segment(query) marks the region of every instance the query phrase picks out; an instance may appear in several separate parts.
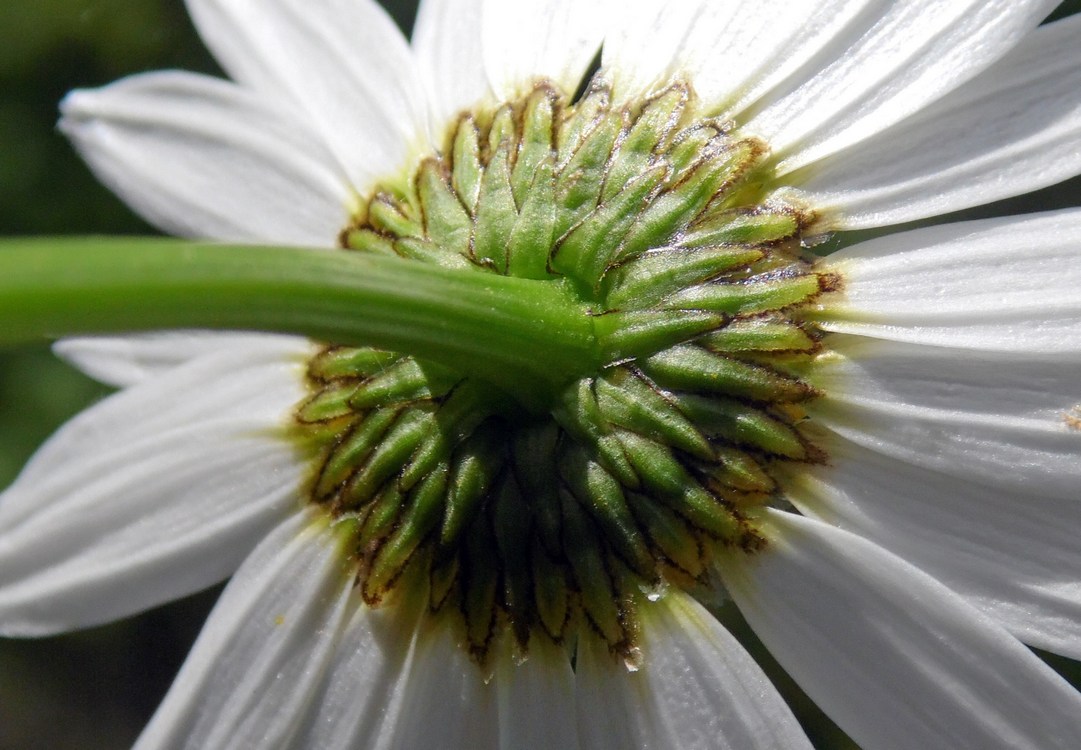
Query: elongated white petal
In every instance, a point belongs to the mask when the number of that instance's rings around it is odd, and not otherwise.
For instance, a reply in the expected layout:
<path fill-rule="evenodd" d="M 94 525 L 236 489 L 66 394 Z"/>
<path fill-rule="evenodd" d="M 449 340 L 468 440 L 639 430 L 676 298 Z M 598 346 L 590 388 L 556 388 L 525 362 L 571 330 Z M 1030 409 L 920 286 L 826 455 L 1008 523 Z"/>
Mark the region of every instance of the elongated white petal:
<path fill-rule="evenodd" d="M 541 636 L 530 641 L 527 657 L 524 661 L 518 658 L 508 644 L 496 657 L 495 672 L 492 682 L 496 692 L 499 735 L 497 747 L 525 750 L 544 750 L 549 747 L 564 750 L 592 750 L 600 745 L 581 745 L 577 725 L 573 719 L 575 712 L 575 677 L 567 652 Z"/>
<path fill-rule="evenodd" d="M 283 101 L 299 109 L 297 116 L 308 125 L 309 136 L 320 136 L 340 162 L 357 193 L 364 194 L 372 188 L 374 179 L 397 175 L 406 164 L 412 149 L 423 143 L 426 129 L 423 89 L 411 51 L 394 22 L 374 0 L 324 0 L 310 5 L 289 0 L 187 0 L 187 5 L 202 38 L 229 75 L 243 85 L 250 86 L 272 100 Z"/>
<path fill-rule="evenodd" d="M 793 3 L 786 0 L 761 0 L 752 4 L 735 0 L 696 0 L 676 3 L 628 3 L 612 21 L 616 28 L 604 37 L 604 65 L 616 83 L 618 95 L 628 97 L 640 96 L 680 75 L 689 77 L 705 111 L 734 115 L 797 70 L 836 37 L 869 18 L 883 13 L 888 0 L 827 0 L 823 2 Z"/>
<path fill-rule="evenodd" d="M 348 555 L 318 509 L 296 513 L 272 532 L 252 554 L 226 588 L 168 695 L 135 746 L 140 750 L 159 748 L 291 748 L 303 717 L 329 667 L 329 661 L 348 614 L 353 570 L 346 564 Z"/>
<path fill-rule="evenodd" d="M 68 95 L 63 102 L 60 126 L 99 178 L 147 220 L 167 233 L 191 238 L 332 247 L 347 219 L 348 189 L 331 156 L 284 111 L 226 81 L 182 72 L 160 72 L 132 76 L 98 90 L 79 90 Z"/>
<path fill-rule="evenodd" d="M 577 717 L 581 745 L 587 748 L 599 748 L 603 750 L 617 750 L 640 747 L 636 729 L 628 719 L 639 709 L 635 702 L 642 694 L 630 683 L 634 676 L 627 674 L 627 667 L 614 661 L 606 645 L 597 638 L 583 638 L 578 643 L 575 666 Z"/>
<path fill-rule="evenodd" d="M 10 634 L 42 634 L 100 623 L 197 591 L 228 576 L 264 533 L 298 505 L 303 468 L 290 444 L 277 434 L 288 411 L 304 392 L 295 365 L 283 363 L 280 356 L 253 361 L 250 352 L 245 355 L 204 359 L 111 397 L 73 419 L 41 448 L 13 485 L 0 496 L 0 631 Z"/>
<path fill-rule="evenodd" d="M 934 579 L 866 540 L 825 524 L 777 511 L 769 511 L 767 549 L 755 555 L 732 555 L 721 568 L 726 584 L 757 635 L 806 692 L 861 746 L 886 749 L 899 748 L 960 747 L 1044 750 L 1073 748 L 1081 744 L 1081 696 L 1005 631 Z"/>
<path fill-rule="evenodd" d="M 316 748 L 370 748 L 374 750 L 421 747 L 458 748 L 512 748 L 527 750 L 555 747 L 571 750 L 578 747 L 574 720 L 552 724 L 553 716 L 573 717 L 574 682 L 567 653 L 553 645 L 533 642 L 526 660 L 520 663 L 509 647 L 494 655 L 495 672 L 486 685 L 486 671 L 470 658 L 442 622 L 417 625 L 419 618 L 411 611 L 402 612 L 397 603 L 392 608 L 358 611 L 341 641 L 335 663 L 299 746 Z"/>
<path fill-rule="evenodd" d="M 257 346 L 252 344 L 239 351 L 201 358 L 138 387 L 134 387 L 112 396 L 71 419 L 44 444 L 26 464 L 12 488 L 25 484 L 29 487 L 50 480 L 57 467 L 79 460 L 93 461 L 97 455 L 181 427 L 191 427 L 208 421 L 249 420 L 262 426 L 259 436 L 274 435 L 285 422 L 291 409 L 307 394 L 303 386 L 304 367 L 312 349 L 309 342 L 291 337 L 269 336 Z M 4 512 L 8 520 L 23 503 L 9 492 L 5 494 Z M 30 500 L 22 510 L 37 508 L 40 503 Z"/>
<path fill-rule="evenodd" d="M 888 4 L 884 12 L 875 12 L 865 30 L 860 27 L 858 36 L 843 33 L 831 41 L 829 50 L 832 60 L 817 59 L 813 76 L 771 103 L 749 121 L 748 129 L 764 137 L 781 157 L 779 169 L 782 174 L 811 163 L 856 144 L 920 110 L 988 67 L 1031 31 L 1058 4 L 1058 0 L 958 0 L 946 4 L 935 0 L 914 0 L 910 2 Z"/>
<path fill-rule="evenodd" d="M 1081 658 L 1081 547 L 1076 543 L 1081 533 L 1081 505 L 1076 498 L 1055 498 L 1039 492 L 1006 489 L 929 470 L 838 440 L 830 448 L 830 465 L 792 473 L 785 485 L 787 495 L 803 512 L 868 538 L 936 577 L 1026 643 L 1076 658 Z"/>
<path fill-rule="evenodd" d="M 161 374 L 190 360 L 206 355 L 239 350 L 249 345 L 260 348 L 268 342 L 269 334 L 221 331 L 184 330 L 119 336 L 102 336 L 69 338 L 58 341 L 53 346 L 54 353 L 100 382 L 117 387 L 127 387 Z M 304 347 L 301 340 L 293 339 L 298 352 Z"/>
<path fill-rule="evenodd" d="M 835 227 L 845 229 L 888 225 L 939 215 L 1045 187 L 1081 172 L 1081 103 L 1075 93 L 1081 89 L 1081 17 L 1075 16 L 1035 30 L 1017 48 L 970 83 L 915 116 L 809 170 L 807 182 L 794 175 L 814 206 L 836 211 Z"/>
<path fill-rule="evenodd" d="M 794 480 L 805 488 L 802 506 L 868 535 L 952 585 L 1028 641 L 1063 653 L 1081 653 L 1081 559 L 1076 542 L 1081 526 L 1077 489 L 1081 480 L 1076 456 L 1081 455 L 1081 431 L 1070 426 L 1069 415 L 1081 397 L 1076 361 L 958 350 L 836 336 L 830 344 L 839 355 L 816 371 L 813 382 L 827 394 L 817 420 L 865 448 L 839 440 L 817 482 Z M 807 496 L 821 498 L 820 506 L 809 502 Z"/>
<path fill-rule="evenodd" d="M 1001 422 L 1016 420 L 1057 426 L 1063 422 L 1063 416 L 1074 404 L 1081 403 L 1081 385 L 1076 362 L 1059 358 L 960 350 L 846 336 L 836 336 L 829 339 L 833 355 L 808 375 L 809 382 L 823 390 L 827 401 L 873 407 L 890 405 L 943 411 Z"/>
<path fill-rule="evenodd" d="M 594 639 L 585 639 L 580 646 L 577 664 L 579 719 L 583 748 L 679 748 L 689 750 L 811 748 L 792 713 L 753 659 L 710 613 L 686 594 L 672 591 L 656 603 L 642 605 L 643 664 L 640 670 L 631 672 Z"/>
<path fill-rule="evenodd" d="M 612 20 L 604 39 L 602 63 L 607 76 L 613 81 L 618 99 L 631 99 L 642 97 L 671 81 L 682 65 L 683 56 L 687 54 L 687 38 L 694 24 L 705 11 L 704 4 L 698 1 L 675 3 L 629 3 L 624 11 Z M 722 2 L 723 6 L 730 11 L 730 3 Z M 697 85 L 697 74 L 694 79 Z"/>
<path fill-rule="evenodd" d="M 397 725 L 402 705 L 405 676 L 409 670 L 416 619 L 402 612 L 400 605 L 372 610 L 358 598 L 350 605 L 352 615 L 339 640 L 321 688 L 309 707 L 309 714 L 296 738 L 295 747 L 325 750 L 351 750 L 358 747 L 367 750 L 386 750 L 393 740 L 393 728 Z"/>
<path fill-rule="evenodd" d="M 424 0 L 420 3 L 412 37 L 412 45 L 416 53 L 419 68 L 427 83 L 434 135 L 441 136 L 441 131 L 464 109 L 486 98 L 490 93 L 483 57 L 480 34 L 483 0 Z"/>
<path fill-rule="evenodd" d="M 484 60 L 491 87 L 501 100 L 508 100 L 527 92 L 534 81 L 544 78 L 553 81 L 569 94 L 575 91 L 601 46 L 603 34 L 614 6 L 612 0 L 523 0 L 516 2 L 501 0 L 483 0 L 482 37 Z"/>
<path fill-rule="evenodd" d="M 413 750 L 417 748 L 438 747 L 442 750 L 469 750 L 498 747 L 499 726 L 494 687 L 485 683 L 485 675 L 461 645 L 452 629 L 437 621 L 420 627 L 404 686 L 401 709 L 391 730 L 392 740 L 388 747 L 394 750 Z"/>
<path fill-rule="evenodd" d="M 1081 357 L 1081 235 L 1081 211 L 1071 210 L 1044 214 L 946 225 L 885 236 L 838 252 L 824 261 L 823 270 L 835 270 L 844 277 L 844 294 L 825 301 L 815 315 L 825 330 L 965 349 L 1036 353 L 1076 359 Z"/>
<path fill-rule="evenodd" d="M 1081 431 L 1069 423 L 1066 408 L 1059 419 L 1014 417 L 979 411 L 977 407 L 959 403 L 954 409 L 928 407 L 846 394 L 826 397 L 812 405 L 810 412 L 817 423 L 862 446 L 920 466 L 944 472 L 963 480 L 980 480 L 994 483 L 1004 488 L 1035 491 L 1062 498 L 1076 497 L 1081 481 Z"/>

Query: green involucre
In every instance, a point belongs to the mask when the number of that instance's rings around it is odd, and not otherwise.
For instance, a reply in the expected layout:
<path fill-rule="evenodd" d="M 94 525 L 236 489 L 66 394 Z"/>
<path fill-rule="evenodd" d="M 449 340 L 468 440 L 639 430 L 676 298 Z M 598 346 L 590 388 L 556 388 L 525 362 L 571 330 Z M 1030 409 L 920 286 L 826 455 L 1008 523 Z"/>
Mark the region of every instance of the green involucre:
<path fill-rule="evenodd" d="M 802 404 L 818 395 L 800 376 L 821 348 L 818 333 L 798 322 L 798 311 L 839 282 L 816 272 L 799 244 L 811 215 L 770 195 L 765 146 L 709 119 L 695 119 L 691 89 L 678 82 L 647 102 L 615 106 L 604 83 L 597 83 L 574 105 L 551 85 L 539 85 L 524 99 L 460 118 L 448 135 L 445 151 L 421 161 L 408 188 L 377 190 L 341 240 L 348 251 L 395 256 L 493 279 L 511 277 L 563 290 L 591 332 L 591 351 L 570 365 L 535 351 L 549 387 L 541 395 L 526 381 L 494 389 L 481 373 L 418 357 L 367 348 L 327 347 L 308 367 L 312 396 L 297 408 L 297 429 L 317 457 L 310 500 L 353 522 L 361 591 L 372 606 L 392 600 L 401 586 L 427 589 L 430 607 L 457 619 L 467 648 L 482 662 L 499 634 L 512 633 L 524 650 L 533 636 L 560 642 L 591 632 L 624 658 L 633 658 L 637 636 L 636 601 L 659 586 L 710 586 L 712 559 L 721 547 L 756 551 L 764 542 L 755 525 L 756 515 L 777 498 L 776 463 L 823 460 L 801 429 Z"/>

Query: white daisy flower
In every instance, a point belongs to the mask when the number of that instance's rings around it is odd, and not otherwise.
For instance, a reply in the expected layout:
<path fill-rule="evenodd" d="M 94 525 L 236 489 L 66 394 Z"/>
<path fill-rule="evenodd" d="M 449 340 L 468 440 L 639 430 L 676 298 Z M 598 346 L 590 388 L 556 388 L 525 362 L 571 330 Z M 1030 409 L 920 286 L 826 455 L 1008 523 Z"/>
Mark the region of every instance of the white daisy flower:
<path fill-rule="evenodd" d="M 809 742 L 767 676 L 709 610 L 730 597 L 782 667 L 857 743 L 868 748 L 1079 748 L 1081 697 L 1024 645 L 1081 659 L 1081 292 L 1081 210 L 891 233 L 820 260 L 805 249 L 826 235 L 915 221 L 1045 187 L 1081 172 L 1081 17 L 1040 26 L 1055 0 L 669 2 L 423 0 L 411 44 L 370 0 L 187 0 L 199 32 L 233 81 L 171 71 L 140 75 L 65 99 L 61 125 L 102 180 L 156 226 L 184 237 L 382 253 L 559 290 L 586 322 L 590 357 L 530 361 L 548 389 L 488 379 L 412 356 L 267 334 L 191 332 L 63 340 L 58 353 L 120 392 L 76 417 L 45 445 L 0 499 L 0 633 L 42 636 L 126 616 L 233 577 L 138 748 L 802 748 Z"/>

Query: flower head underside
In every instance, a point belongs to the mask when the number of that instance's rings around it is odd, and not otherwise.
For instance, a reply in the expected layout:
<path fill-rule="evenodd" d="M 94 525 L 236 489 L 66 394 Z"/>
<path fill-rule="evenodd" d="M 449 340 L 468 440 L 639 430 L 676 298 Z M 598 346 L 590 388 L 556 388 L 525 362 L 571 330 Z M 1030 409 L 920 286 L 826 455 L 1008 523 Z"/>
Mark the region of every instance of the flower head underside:
<path fill-rule="evenodd" d="M 772 466 L 777 462 L 822 463 L 826 456 L 805 433 L 803 404 L 818 394 L 801 377 L 820 352 L 822 334 L 798 318 L 801 310 L 841 285 L 836 274 L 817 272 L 803 240 L 814 215 L 774 196 L 765 143 L 736 134 L 727 122 L 693 116 L 693 89 L 677 81 L 646 101 L 613 105 L 609 85 L 599 77 L 575 103 L 552 83 L 539 83 L 523 99 L 457 118 L 441 152 L 424 159 L 406 184 L 379 186 L 341 239 L 345 248 L 565 286 L 594 325 L 597 356 L 561 378 L 562 384 L 540 408 L 526 408 L 525 394 L 506 391 L 438 364 L 380 350 L 327 347 L 308 366 L 311 395 L 297 410 L 298 429 L 317 456 L 310 500 L 355 526 L 359 584 L 369 605 L 380 605 L 398 585 L 428 586 L 431 610 L 460 613 L 469 650 L 483 660 L 498 630 L 510 628 L 524 651 L 534 630 L 560 644 L 591 632 L 628 660 L 637 649 L 636 601 L 671 584 L 687 589 L 716 587 L 710 572 L 716 548 L 739 548 L 751 554 L 765 544 L 753 521 L 765 506 L 784 503 Z"/>
<path fill-rule="evenodd" d="M 141 746 L 212 746 L 225 738 L 277 747 L 808 747 L 807 737 L 767 676 L 718 617 L 736 609 L 797 684 L 863 747 L 1074 747 L 1080 739 L 1081 698 L 1021 643 L 1081 657 L 1077 353 L 1081 348 L 1081 219 L 1075 211 L 894 232 L 855 245 L 848 230 L 883 229 L 1028 192 L 1081 172 L 1079 21 L 1038 25 L 1056 3 L 1039 0 L 781 3 L 460 2 L 424 0 L 411 47 L 372 2 L 188 0 L 196 26 L 234 83 L 177 73 L 139 75 L 98 92 L 73 93 L 62 124 L 102 179 L 166 231 L 205 239 L 334 248 L 323 256 L 425 270 L 425 295 L 441 277 L 469 280 L 456 288 L 540 289 L 574 331 L 564 338 L 474 328 L 455 358 L 384 347 L 229 333 L 63 341 L 60 352 L 123 389 L 48 443 L 0 503 L 0 626 L 32 634 L 124 615 L 237 573 Z M 155 510 L 137 512 L 147 478 L 158 478 Z M 460 352 L 514 350 L 482 368 Z M 99 440 L 118 424 L 135 457 Z M 432 337 L 463 335 L 429 314 Z"/>

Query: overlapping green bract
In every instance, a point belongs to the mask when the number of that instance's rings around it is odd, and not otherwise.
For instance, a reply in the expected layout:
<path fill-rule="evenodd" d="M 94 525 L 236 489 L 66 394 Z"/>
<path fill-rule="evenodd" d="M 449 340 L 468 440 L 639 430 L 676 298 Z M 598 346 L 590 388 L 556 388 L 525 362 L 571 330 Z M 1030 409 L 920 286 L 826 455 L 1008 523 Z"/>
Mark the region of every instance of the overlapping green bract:
<path fill-rule="evenodd" d="M 823 460 L 801 431 L 802 403 L 817 395 L 800 377 L 820 348 L 817 333 L 793 320 L 793 313 L 838 282 L 815 272 L 800 250 L 801 233 L 812 217 L 771 197 L 763 143 L 733 134 L 722 123 L 693 117 L 693 92 L 677 82 L 647 102 L 614 106 L 607 86 L 597 82 L 574 105 L 548 84 L 538 84 L 528 97 L 486 113 L 463 115 L 450 133 L 445 153 L 422 160 L 409 187 L 377 192 L 342 240 L 346 248 L 570 286 L 593 321 L 600 367 L 588 377 L 568 375 L 565 388 L 543 413 L 522 408 L 515 394 L 412 357 L 369 349 L 326 348 L 309 366 L 313 396 L 297 409 L 297 421 L 318 456 L 310 498 L 355 525 L 358 584 L 371 605 L 392 601 L 398 586 L 425 586 L 431 608 L 460 618 L 464 642 L 482 662 L 497 635 L 509 631 L 525 649 L 533 636 L 562 641 L 588 632 L 603 638 L 614 653 L 633 659 L 636 638 L 635 601 L 666 584 L 690 588 L 709 584 L 712 555 L 720 546 L 754 551 L 763 544 L 753 519 L 778 493 L 771 469 L 776 462 Z"/>

